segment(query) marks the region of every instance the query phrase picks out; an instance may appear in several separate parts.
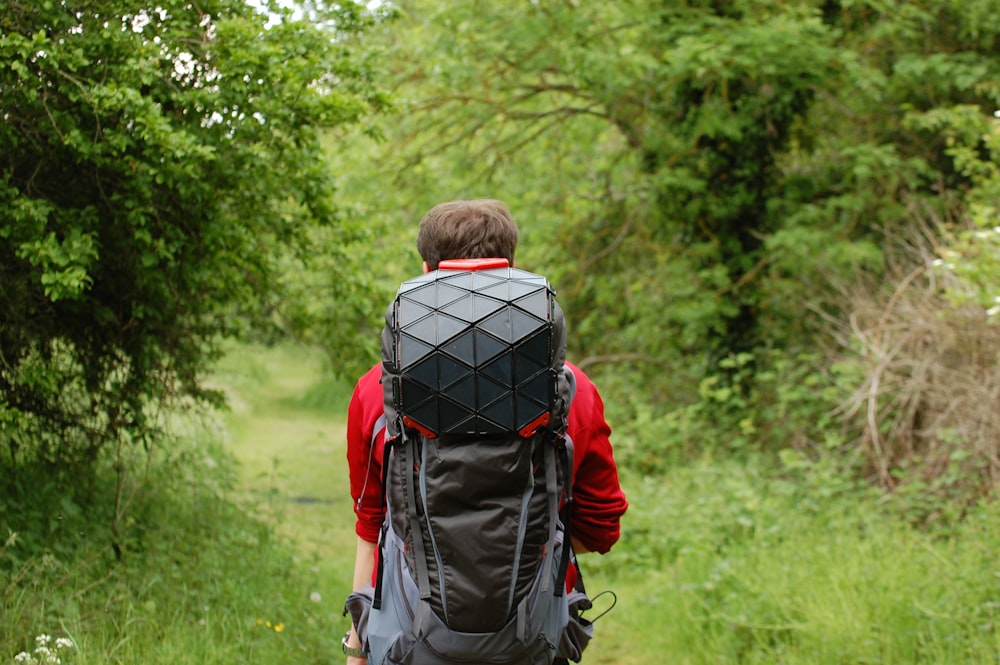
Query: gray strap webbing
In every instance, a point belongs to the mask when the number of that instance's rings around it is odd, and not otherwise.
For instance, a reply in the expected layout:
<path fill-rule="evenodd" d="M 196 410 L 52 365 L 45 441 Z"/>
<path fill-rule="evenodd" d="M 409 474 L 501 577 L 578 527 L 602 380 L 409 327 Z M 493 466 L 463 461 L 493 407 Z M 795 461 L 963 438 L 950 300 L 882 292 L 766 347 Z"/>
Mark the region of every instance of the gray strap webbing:
<path fill-rule="evenodd" d="M 558 484 L 555 454 L 555 447 L 550 444 L 545 444 L 544 449 L 546 480 L 546 489 L 549 511 L 549 536 L 546 547 L 546 556 L 542 576 L 542 592 L 549 592 L 551 579 L 551 569 L 555 551 L 559 510 L 559 501 Z"/>
<path fill-rule="evenodd" d="M 529 507 L 531 499 L 534 494 L 534 474 L 529 465 L 524 491 L 522 497 L 518 522 L 518 530 L 516 548 L 513 561 L 513 570 L 511 576 L 511 582 L 508 595 L 507 608 L 508 615 L 513 608 L 514 597 L 516 589 L 516 583 L 520 570 L 520 565 L 523 552 L 527 528 Z"/>
<path fill-rule="evenodd" d="M 414 469 L 416 462 L 416 453 L 419 437 L 408 438 L 404 434 L 404 444 L 400 448 L 402 455 L 400 460 L 402 476 L 405 480 L 410 530 L 410 539 L 412 544 L 416 569 L 416 578 L 421 600 L 430 600 L 431 594 L 428 570 L 421 526 L 416 503 Z M 423 473 L 422 466 L 416 473 Z"/>
<path fill-rule="evenodd" d="M 438 588 L 442 606 L 443 618 L 447 623 L 449 618 L 447 596 L 445 585 L 444 564 L 435 536 L 434 530 L 430 520 L 431 516 L 426 508 L 429 504 L 428 498 L 427 483 L 428 446 L 426 442 L 422 445 L 420 466 L 421 470 L 419 474 L 421 500 L 424 507 L 424 516 L 426 524 L 426 530 L 435 559 L 436 568 L 439 572 L 438 579 Z"/>

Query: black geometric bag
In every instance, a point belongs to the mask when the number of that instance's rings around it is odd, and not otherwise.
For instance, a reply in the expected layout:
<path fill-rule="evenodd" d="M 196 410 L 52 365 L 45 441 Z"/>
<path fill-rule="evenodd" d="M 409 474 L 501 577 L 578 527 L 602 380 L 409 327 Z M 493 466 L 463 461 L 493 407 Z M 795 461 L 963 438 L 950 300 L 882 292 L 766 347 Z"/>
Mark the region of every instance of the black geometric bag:
<path fill-rule="evenodd" d="M 565 365 L 565 331 L 562 313 L 545 277 L 509 267 L 504 259 L 441 262 L 439 269 L 403 283 L 388 312 L 383 337 L 383 385 L 388 434 L 383 469 L 387 513 L 379 545 L 379 567 L 364 639 L 373 665 L 462 663 L 547 665 L 558 655 L 579 658 L 579 652 L 560 653 L 560 642 L 580 631 L 567 631 L 572 608 L 589 605 L 581 589 L 566 595 L 564 579 L 572 554 L 568 531 L 571 496 L 572 443 L 564 433 L 575 380 Z"/>

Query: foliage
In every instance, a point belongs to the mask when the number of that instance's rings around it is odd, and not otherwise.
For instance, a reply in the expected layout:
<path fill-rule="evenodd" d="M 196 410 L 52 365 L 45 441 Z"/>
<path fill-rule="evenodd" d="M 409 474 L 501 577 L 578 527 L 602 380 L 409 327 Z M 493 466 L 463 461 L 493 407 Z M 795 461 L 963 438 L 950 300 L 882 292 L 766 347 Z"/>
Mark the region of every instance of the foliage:
<path fill-rule="evenodd" d="M 671 469 L 661 476 L 625 475 L 624 480 L 633 508 L 625 517 L 622 540 L 607 557 L 581 559 L 590 592 L 612 588 L 620 598 L 617 607 L 597 624 L 589 658 L 631 664 L 657 659 L 690 663 L 737 663 L 952 662 L 991 663 L 998 644 L 996 595 L 998 588 L 993 550 L 997 545 L 998 503 L 973 507 L 964 523 L 930 534 L 906 525 L 894 503 L 879 502 L 875 489 L 850 479 L 831 457 L 817 463 L 790 451 L 779 466 L 758 456 L 739 461 L 709 457 Z"/>
<path fill-rule="evenodd" d="M 568 311 L 580 355 L 609 359 L 656 360 L 676 367 L 667 383 L 655 363 L 645 376 L 658 391 L 696 388 L 709 366 L 728 354 L 749 351 L 772 336 L 772 331 L 756 331 L 757 290 L 753 283 L 765 262 L 762 240 L 780 225 L 768 210 L 779 193 L 777 159 L 788 146 L 819 85 L 835 76 L 838 53 L 816 12 L 783 4 L 727 3 L 724 8 L 695 6 L 667 8 L 660 3 L 633 2 L 621 4 L 525 3 L 484 10 L 473 3 L 451 3 L 446 10 L 402 2 L 409 30 L 396 38 L 398 75 L 410 118 L 395 135 L 409 165 L 454 158 L 456 176 L 464 168 L 499 190 L 514 189 L 522 165 L 552 185 L 527 180 L 517 198 L 529 220 L 552 219 L 546 239 L 561 246 L 542 255 Z M 531 165 L 547 161 L 548 170 L 535 170 Z M 648 335 L 654 327 L 666 335 Z"/>
<path fill-rule="evenodd" d="M 0 428 L 5 450 L 0 461 L 6 470 L 37 460 L 73 478 L 94 464 L 101 448 L 150 442 L 162 400 L 178 396 L 214 399 L 199 383 L 207 363 L 218 353 L 217 340 L 273 325 L 282 303 L 277 273 L 286 257 L 309 257 L 317 226 L 325 229 L 323 252 L 338 252 L 351 238 L 351 229 L 340 225 L 318 131 L 351 123 L 384 104 L 384 97 L 369 75 L 367 61 L 352 54 L 357 37 L 375 18 L 360 6 L 341 2 L 306 21 L 270 2 L 268 15 L 239 0 L 166 0 L 151 8 L 140 3 L 60 1 L 4 4 L 0 12 L 0 59 L 9 64 L 0 72 L 0 155 L 0 288 L 5 304 L 0 336 Z M 328 267 L 347 294 L 366 289 L 335 263 Z"/>
<path fill-rule="evenodd" d="M 990 361 L 991 330 L 961 306 L 972 301 L 995 316 L 996 308 L 997 109 L 1000 105 L 997 15 L 990 2 L 714 2 L 667 3 L 635 0 L 623 3 L 523 2 L 489 6 L 460 0 L 443 6 L 410 0 L 399 2 L 400 19 L 376 35 L 395 83 L 399 112 L 385 125 L 386 144 L 361 150 L 378 177 L 356 176 L 349 191 L 391 235 L 439 200 L 472 194 L 505 197 L 525 230 L 519 259 L 553 279 L 570 323 L 570 355 L 602 385 L 626 461 L 650 472 L 708 449 L 734 451 L 795 449 L 817 457 L 835 451 L 884 487 L 899 487 L 901 477 L 935 483 L 934 496 L 977 498 L 993 476 L 986 459 L 994 425 L 970 405 L 991 393 L 972 387 Z M 917 310 L 939 313 L 908 337 L 902 315 L 889 326 L 914 346 L 906 354 L 878 354 L 850 328 L 853 321 L 866 335 L 910 284 L 906 276 L 926 265 L 913 243 L 932 249 L 955 278 Z M 912 374 L 927 343 L 969 352 L 958 375 L 941 364 L 934 374 Z M 877 418 L 865 419 L 864 391 L 878 383 Z M 917 407 L 929 420 L 910 428 L 905 405 Z M 946 411 L 956 394 L 969 409 Z M 960 307 L 952 314 L 941 312 L 942 301 Z M 880 430 L 881 453 L 869 435 Z"/>
<path fill-rule="evenodd" d="M 326 460 L 307 453 L 309 429 L 341 430 L 346 386 L 332 387 L 315 365 L 316 352 L 282 345 L 277 348 L 230 347 L 214 381 L 232 395 L 233 413 L 203 424 L 184 419 L 189 435 L 154 451 L 149 480 L 135 499 L 126 557 L 119 563 L 109 551 L 104 525 L 111 501 L 97 501 L 98 510 L 51 512 L 50 493 L 38 484 L 38 503 L 13 506 L 0 494 L 0 529 L 14 528 L 19 534 L 0 546 L 0 659 L 34 648 L 36 634 L 71 639 L 75 647 L 62 653 L 71 664 L 327 662 L 340 657 L 337 641 L 347 625 L 338 605 L 350 580 L 352 511 L 346 501 L 319 516 L 288 500 L 298 492 L 333 486 L 334 495 L 348 492 L 342 444 L 322 439 Z M 622 480 L 631 503 L 618 545 L 606 556 L 582 555 L 580 561 L 591 596 L 609 588 L 619 596 L 617 606 L 597 621 L 587 660 L 628 665 L 653 662 L 718 663 L 994 662 L 998 647 L 996 550 L 1000 545 L 1000 502 L 972 505 L 962 522 L 941 523 L 932 533 L 909 525 L 909 511 L 923 502 L 916 494 L 897 493 L 889 499 L 842 468 L 843 456 L 784 451 L 778 458 L 751 453 L 735 459 L 723 450 L 646 474 L 624 470 Z M 272 451 L 279 451 L 285 482 L 257 477 Z M 328 409 L 316 409 L 299 395 L 326 395 Z M 603 595 L 588 616 L 594 618 L 612 603 Z M 294 431 L 294 448 L 273 433 Z M 114 492 L 113 474 L 100 487 Z"/>
<path fill-rule="evenodd" d="M 146 481 L 137 485 L 123 532 L 121 559 L 112 552 L 105 525 L 111 517 L 116 480 L 112 468 L 100 468 L 98 493 L 90 506 L 81 506 L 67 498 L 60 499 L 44 481 L 27 486 L 21 499 L 5 494 L 0 500 L 0 526 L 7 542 L 0 547 L 0 605 L 4 620 L 0 628 L 0 659 L 35 648 L 30 636 L 44 634 L 73 641 L 74 647 L 61 657 L 75 665 L 106 662 L 137 663 L 327 662 L 337 656 L 340 617 L 335 598 L 324 602 L 312 559 L 295 550 L 287 539 L 275 536 L 277 522 L 264 517 L 275 514 L 266 491 L 247 493 L 229 448 L 217 438 L 225 432 L 217 421 L 201 424 L 187 418 L 189 434 L 153 451 Z"/>

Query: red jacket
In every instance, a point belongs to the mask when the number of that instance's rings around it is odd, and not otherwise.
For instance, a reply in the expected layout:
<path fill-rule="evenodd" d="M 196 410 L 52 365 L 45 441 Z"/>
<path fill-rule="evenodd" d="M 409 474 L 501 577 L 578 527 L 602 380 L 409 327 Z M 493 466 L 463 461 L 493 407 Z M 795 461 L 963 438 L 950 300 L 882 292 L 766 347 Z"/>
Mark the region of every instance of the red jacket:
<path fill-rule="evenodd" d="M 604 406 L 596 387 L 580 369 L 566 362 L 576 378 L 576 391 L 571 404 L 568 426 L 568 433 L 574 444 L 572 535 L 589 550 L 605 554 L 620 537 L 620 518 L 629 506 L 621 487 L 609 437 L 611 431 L 604 417 Z M 384 515 L 382 500 L 381 473 L 383 458 L 384 419 L 380 422 L 383 412 L 383 391 L 381 383 L 381 365 L 377 365 L 358 380 L 348 408 L 347 433 L 347 458 L 349 463 L 351 492 L 357 517 L 356 534 L 367 542 L 377 542 Z"/>

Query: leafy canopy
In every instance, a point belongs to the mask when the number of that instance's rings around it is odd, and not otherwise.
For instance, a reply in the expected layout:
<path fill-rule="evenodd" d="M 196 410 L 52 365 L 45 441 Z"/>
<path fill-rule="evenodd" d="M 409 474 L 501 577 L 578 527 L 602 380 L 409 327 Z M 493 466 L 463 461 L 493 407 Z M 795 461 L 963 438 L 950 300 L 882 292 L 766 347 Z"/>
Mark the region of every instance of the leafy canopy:
<path fill-rule="evenodd" d="M 279 261 L 329 249 L 310 246 L 314 228 L 325 227 L 332 242 L 344 242 L 351 232 L 339 222 L 332 196 L 334 182 L 320 146 L 320 131 L 353 123 L 386 103 L 365 61 L 352 52 L 357 36 L 378 18 L 360 5 L 314 6 L 307 20 L 271 2 L 265 13 L 240 0 L 161 0 L 154 5 L 118 0 L 41 0 L 3 3 L 0 22 L 0 118 L 0 430 L 12 458 L 43 441 L 34 455 L 89 463 L 108 439 L 147 436 L 152 428 L 150 404 L 172 396 L 212 397 L 199 384 L 200 373 L 215 353 L 219 339 L 249 332 L 251 324 L 274 319 L 278 298 L 275 268 Z M 350 291 L 351 275 L 338 276 Z"/>

